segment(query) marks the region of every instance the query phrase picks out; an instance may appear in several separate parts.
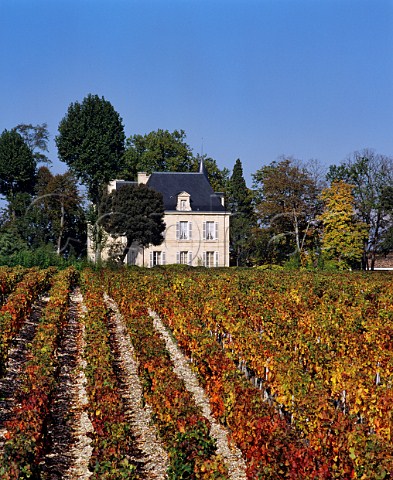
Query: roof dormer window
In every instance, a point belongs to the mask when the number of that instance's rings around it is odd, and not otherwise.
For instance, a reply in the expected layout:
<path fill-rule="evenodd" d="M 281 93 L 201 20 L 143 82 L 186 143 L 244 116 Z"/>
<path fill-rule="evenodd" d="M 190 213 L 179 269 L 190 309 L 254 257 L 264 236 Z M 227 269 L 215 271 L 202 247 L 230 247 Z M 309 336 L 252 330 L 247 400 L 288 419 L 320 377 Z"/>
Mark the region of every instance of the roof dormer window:
<path fill-rule="evenodd" d="M 183 191 L 177 195 L 177 203 L 176 210 L 181 211 L 191 211 L 190 198 L 190 194 L 187 194 L 189 193 Z"/>

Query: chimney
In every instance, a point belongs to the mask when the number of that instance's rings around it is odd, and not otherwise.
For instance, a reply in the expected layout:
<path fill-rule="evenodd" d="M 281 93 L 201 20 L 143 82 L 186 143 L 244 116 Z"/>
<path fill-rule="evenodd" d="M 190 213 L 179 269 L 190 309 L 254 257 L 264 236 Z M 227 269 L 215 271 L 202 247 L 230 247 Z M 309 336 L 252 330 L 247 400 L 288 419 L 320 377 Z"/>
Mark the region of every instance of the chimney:
<path fill-rule="evenodd" d="M 137 177 L 137 183 L 140 184 L 146 184 L 149 179 L 150 175 L 149 175 L 145 172 L 138 172 Z"/>
<path fill-rule="evenodd" d="M 107 187 L 108 191 L 108 193 L 110 193 L 115 190 L 116 190 L 116 184 L 118 181 L 119 180 L 114 180 L 110 182 L 109 183 Z"/>

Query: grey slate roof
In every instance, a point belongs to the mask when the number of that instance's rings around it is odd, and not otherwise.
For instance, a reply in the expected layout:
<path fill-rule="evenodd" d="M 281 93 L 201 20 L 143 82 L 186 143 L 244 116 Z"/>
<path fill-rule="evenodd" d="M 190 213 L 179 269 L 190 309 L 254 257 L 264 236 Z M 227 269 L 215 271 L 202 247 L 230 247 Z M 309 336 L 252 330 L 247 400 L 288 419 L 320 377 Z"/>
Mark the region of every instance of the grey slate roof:
<path fill-rule="evenodd" d="M 209 182 L 205 173 L 201 173 L 159 172 L 153 172 L 146 185 L 163 194 L 164 206 L 165 210 L 170 211 L 176 210 L 177 202 L 177 195 L 184 191 L 190 194 L 190 203 L 192 211 L 221 212 L 226 210 L 222 204 L 219 196 L 215 194 Z"/>

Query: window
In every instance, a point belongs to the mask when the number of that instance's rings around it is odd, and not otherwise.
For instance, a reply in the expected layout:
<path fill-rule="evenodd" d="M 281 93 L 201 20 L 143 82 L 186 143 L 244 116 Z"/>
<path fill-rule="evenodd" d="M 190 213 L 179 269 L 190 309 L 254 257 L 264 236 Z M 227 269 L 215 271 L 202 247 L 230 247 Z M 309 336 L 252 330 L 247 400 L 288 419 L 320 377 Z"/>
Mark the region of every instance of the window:
<path fill-rule="evenodd" d="M 177 252 L 177 263 L 180 264 L 188 265 L 192 265 L 192 252 L 190 251 L 179 251 L 181 252 Z"/>
<path fill-rule="evenodd" d="M 154 252 L 150 252 L 150 267 L 153 267 L 157 265 L 165 265 L 165 252 L 159 251 L 152 251 Z"/>
<path fill-rule="evenodd" d="M 204 266 L 209 267 L 218 267 L 218 252 L 210 251 L 206 251 L 208 252 L 203 252 L 203 260 Z"/>
<path fill-rule="evenodd" d="M 191 239 L 191 230 L 192 226 L 191 222 L 183 221 L 181 221 L 176 224 L 176 236 L 178 240 L 187 240 Z"/>
<path fill-rule="evenodd" d="M 187 264 L 188 262 L 188 252 L 186 251 L 183 251 L 179 252 L 179 263 L 182 264 Z"/>
<path fill-rule="evenodd" d="M 208 221 L 203 223 L 203 239 L 206 240 L 217 240 L 218 238 L 218 222 Z"/>
<path fill-rule="evenodd" d="M 176 210 L 181 211 L 191 211 L 190 198 L 190 194 L 186 192 L 183 191 L 177 195 L 177 199 Z"/>

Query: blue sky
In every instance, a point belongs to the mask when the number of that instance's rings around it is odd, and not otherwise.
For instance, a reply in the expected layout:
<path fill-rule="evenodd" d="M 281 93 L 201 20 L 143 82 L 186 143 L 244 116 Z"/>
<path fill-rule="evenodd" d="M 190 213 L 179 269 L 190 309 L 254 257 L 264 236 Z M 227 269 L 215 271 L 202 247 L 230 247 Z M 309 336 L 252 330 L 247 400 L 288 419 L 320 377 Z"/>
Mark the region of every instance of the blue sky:
<path fill-rule="evenodd" d="M 0 0 L 0 56 L 1 60 L 0 89 L 0 132 L 22 123 L 47 123 L 51 135 L 50 154 L 55 174 L 67 168 L 58 161 L 54 139 L 59 124 L 71 102 L 80 101 L 89 93 L 101 95 L 109 100 L 122 117 L 127 137 L 136 133 L 144 134 L 157 129 L 184 129 L 194 153 L 204 153 L 216 159 L 219 167 L 232 169 L 237 157 L 242 160 L 246 181 L 251 187 L 251 174 L 283 155 L 291 155 L 302 160 L 317 159 L 324 165 L 338 164 L 352 152 L 367 147 L 393 157 L 393 0 L 146 0 Z"/>

